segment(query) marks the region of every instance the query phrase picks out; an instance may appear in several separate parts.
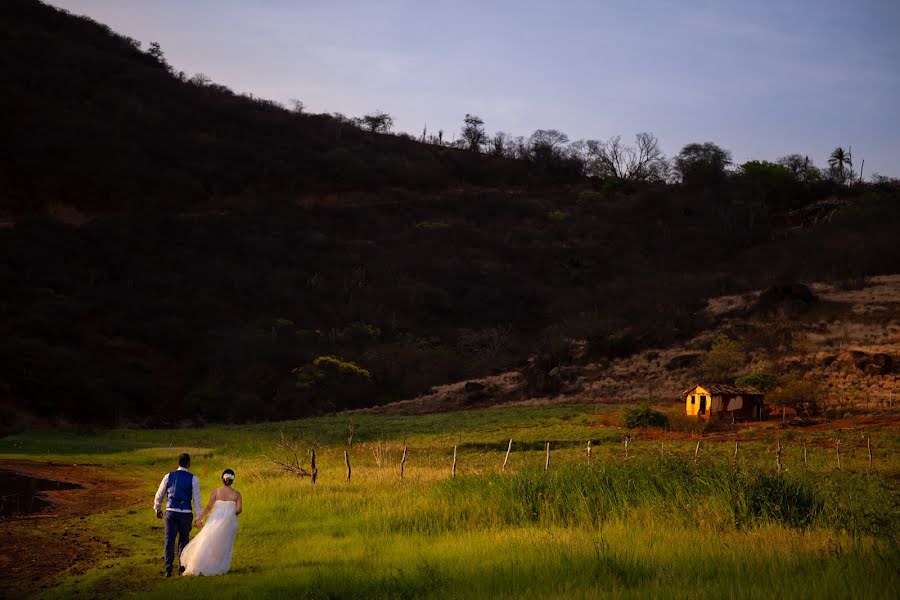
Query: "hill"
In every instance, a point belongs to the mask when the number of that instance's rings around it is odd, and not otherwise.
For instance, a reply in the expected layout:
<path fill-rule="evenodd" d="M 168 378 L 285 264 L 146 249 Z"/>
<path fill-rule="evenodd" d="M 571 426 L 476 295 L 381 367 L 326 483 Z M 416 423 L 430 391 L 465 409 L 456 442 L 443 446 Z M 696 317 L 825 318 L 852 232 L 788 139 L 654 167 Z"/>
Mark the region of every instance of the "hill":
<path fill-rule="evenodd" d="M 9 82 L 0 99 L 0 119 L 8 140 L 0 166 L 0 204 L 9 219 L 0 232 L 0 425 L 10 429 L 32 421 L 172 424 L 198 421 L 278 419 L 369 406 L 417 396 L 442 383 L 529 368 L 533 382 L 524 396 L 545 395 L 547 375 L 557 367 L 630 356 L 645 350 L 683 344 L 710 327 L 707 298 L 744 293 L 785 282 L 840 282 L 900 271 L 896 232 L 900 217 L 900 190 L 888 185 L 772 185 L 738 175 L 702 185 L 639 184 L 585 178 L 533 162 L 495 158 L 361 130 L 331 116 L 294 114 L 273 104 L 185 80 L 104 26 L 25 0 L 0 5 L 0 35 L 7 50 L 0 58 Z"/>
<path fill-rule="evenodd" d="M 139 48 L 139 43 L 87 18 L 74 16 L 34 0 L 11 0 L 0 5 L 0 38 L 5 46 L 0 61 L 8 82 L 0 101 L 0 120 L 5 140 L 0 170 L 0 206 L 13 213 L 30 212 L 59 203 L 90 211 L 183 209 L 191 207 L 293 204 L 324 192 L 395 187 L 424 190 L 464 184 L 507 184 L 541 178 L 543 174 L 511 160 L 488 160 L 457 149 L 418 143 L 404 137 L 367 132 L 335 116 L 294 113 L 270 101 L 235 92 L 201 78 L 189 78 Z"/>

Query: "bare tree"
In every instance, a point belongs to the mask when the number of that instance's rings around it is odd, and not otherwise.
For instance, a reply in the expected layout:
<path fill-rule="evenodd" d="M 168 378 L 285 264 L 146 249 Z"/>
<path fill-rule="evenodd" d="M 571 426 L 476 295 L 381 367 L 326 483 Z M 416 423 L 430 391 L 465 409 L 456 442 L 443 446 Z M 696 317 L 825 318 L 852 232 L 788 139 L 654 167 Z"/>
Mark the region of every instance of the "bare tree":
<path fill-rule="evenodd" d="M 487 142 L 487 135 L 484 126 L 484 121 L 476 115 L 466 114 L 464 121 L 464 126 L 462 130 L 462 139 L 467 148 L 475 152 L 480 152 L 482 146 Z"/>
<path fill-rule="evenodd" d="M 590 140 L 584 141 L 589 174 L 604 177 L 611 177 L 622 180 L 633 181 L 664 181 L 669 173 L 669 164 L 663 153 L 655 136 L 649 133 L 643 132 L 635 135 L 635 144 L 631 146 L 623 143 L 618 135 L 611 138 L 607 141 Z"/>
<path fill-rule="evenodd" d="M 509 156 L 511 135 L 507 132 L 499 131 L 491 138 L 489 145 L 489 154 L 498 157 Z"/>
<path fill-rule="evenodd" d="M 291 98 L 288 102 L 291 111 L 297 114 L 303 113 L 305 109 L 305 103 L 300 100 L 295 98 Z"/>
<path fill-rule="evenodd" d="M 532 152 L 535 156 L 560 156 L 563 147 L 569 142 L 568 136 L 564 133 L 554 129 L 545 130 L 543 129 L 537 129 L 531 136 L 530 140 Z"/>

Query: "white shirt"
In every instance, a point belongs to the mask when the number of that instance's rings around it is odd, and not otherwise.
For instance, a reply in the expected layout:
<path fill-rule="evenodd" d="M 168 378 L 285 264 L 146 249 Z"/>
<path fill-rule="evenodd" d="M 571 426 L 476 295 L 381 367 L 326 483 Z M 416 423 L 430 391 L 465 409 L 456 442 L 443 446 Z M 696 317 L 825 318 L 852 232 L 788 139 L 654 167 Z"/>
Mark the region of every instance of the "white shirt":
<path fill-rule="evenodd" d="M 154 509 L 157 513 L 161 510 L 162 502 L 167 493 L 169 473 L 162 478 L 161 483 L 156 493 L 154 501 Z M 200 492 L 199 481 L 195 475 L 192 479 L 192 501 L 194 510 L 199 514 L 202 509 L 202 505 Z M 173 508 L 167 508 L 167 511 L 186 513 L 192 513 L 190 509 L 186 510 Z M 182 471 L 187 471 L 188 469 L 180 466 L 177 470 Z"/>

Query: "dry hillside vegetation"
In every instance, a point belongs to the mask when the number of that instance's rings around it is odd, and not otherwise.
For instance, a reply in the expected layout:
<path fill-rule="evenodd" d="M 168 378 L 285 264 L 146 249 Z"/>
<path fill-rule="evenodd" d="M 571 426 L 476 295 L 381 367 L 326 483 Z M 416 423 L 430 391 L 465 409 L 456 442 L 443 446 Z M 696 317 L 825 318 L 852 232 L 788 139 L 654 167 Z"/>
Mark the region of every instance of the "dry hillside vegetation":
<path fill-rule="evenodd" d="M 715 325 L 684 343 L 665 348 L 651 348 L 623 358 L 585 364 L 557 367 L 554 375 L 563 379 L 560 394 L 524 399 L 525 376 L 519 371 L 436 387 L 416 399 L 393 403 L 371 411 L 390 414 L 414 414 L 510 403 L 642 403 L 659 404 L 679 402 L 682 390 L 704 377 L 698 363 L 718 335 L 737 340 L 744 358 L 739 374 L 755 372 L 796 373 L 801 380 L 821 382 L 828 407 L 873 409 L 893 405 L 900 395 L 900 275 L 886 275 L 840 285 L 819 283 L 808 286 L 816 298 L 804 307 L 795 306 L 791 298 L 783 299 L 770 310 L 761 310 L 764 291 L 710 298 L 703 312 Z"/>

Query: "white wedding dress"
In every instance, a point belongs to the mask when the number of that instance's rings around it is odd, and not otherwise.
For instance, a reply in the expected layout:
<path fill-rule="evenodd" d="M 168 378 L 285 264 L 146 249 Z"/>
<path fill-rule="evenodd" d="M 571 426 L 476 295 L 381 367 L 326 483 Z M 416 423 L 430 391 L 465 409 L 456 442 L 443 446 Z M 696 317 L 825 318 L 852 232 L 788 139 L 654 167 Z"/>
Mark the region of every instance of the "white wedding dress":
<path fill-rule="evenodd" d="M 202 575 L 207 576 L 224 574 L 228 572 L 232 560 L 233 546 L 238 528 L 238 520 L 235 512 L 236 502 L 217 500 L 202 529 L 190 542 L 181 553 L 179 563 L 186 567 L 183 575 Z"/>

